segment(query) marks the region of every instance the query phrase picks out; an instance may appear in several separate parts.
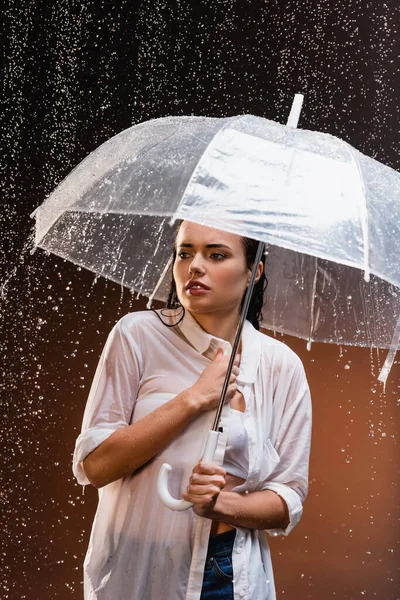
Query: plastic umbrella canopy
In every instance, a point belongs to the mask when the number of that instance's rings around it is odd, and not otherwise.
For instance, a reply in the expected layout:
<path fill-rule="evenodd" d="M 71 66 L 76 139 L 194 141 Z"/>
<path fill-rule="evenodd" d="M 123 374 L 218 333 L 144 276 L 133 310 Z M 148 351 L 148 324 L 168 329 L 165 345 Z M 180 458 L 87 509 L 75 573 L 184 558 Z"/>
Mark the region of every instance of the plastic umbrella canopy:
<path fill-rule="evenodd" d="M 262 322 L 263 327 L 309 340 L 362 346 L 393 347 L 400 308 L 400 174 L 359 152 L 343 141 L 327 134 L 292 128 L 252 115 L 228 118 L 170 117 L 152 120 L 129 128 L 104 143 L 77 166 L 35 212 L 36 222 L 35 245 L 122 284 L 141 295 L 160 300 L 166 300 L 171 274 L 171 255 L 178 219 L 183 219 L 264 241 L 266 245 L 266 271 L 269 282 Z"/>

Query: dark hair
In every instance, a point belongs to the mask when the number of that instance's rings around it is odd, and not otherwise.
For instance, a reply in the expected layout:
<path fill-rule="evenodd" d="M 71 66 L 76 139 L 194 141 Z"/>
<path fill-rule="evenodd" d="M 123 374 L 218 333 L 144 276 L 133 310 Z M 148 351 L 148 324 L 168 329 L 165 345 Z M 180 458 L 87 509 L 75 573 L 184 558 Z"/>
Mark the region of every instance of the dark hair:
<path fill-rule="evenodd" d="M 265 275 L 265 256 L 263 255 L 261 260 L 264 268 L 259 280 L 255 284 L 246 317 L 258 331 L 260 327 L 260 321 L 264 298 L 264 293 L 268 285 L 268 281 Z M 251 238 L 241 237 L 245 255 L 247 268 L 252 269 L 258 248 L 259 241 Z M 172 274 L 169 293 L 167 300 L 166 307 L 170 309 L 178 308 L 181 306 L 176 291 L 176 285 Z M 176 244 L 174 243 L 172 262 L 172 268 L 176 259 Z M 176 234 L 178 233 L 181 222 L 178 225 Z M 244 296 L 240 308 L 243 308 Z"/>

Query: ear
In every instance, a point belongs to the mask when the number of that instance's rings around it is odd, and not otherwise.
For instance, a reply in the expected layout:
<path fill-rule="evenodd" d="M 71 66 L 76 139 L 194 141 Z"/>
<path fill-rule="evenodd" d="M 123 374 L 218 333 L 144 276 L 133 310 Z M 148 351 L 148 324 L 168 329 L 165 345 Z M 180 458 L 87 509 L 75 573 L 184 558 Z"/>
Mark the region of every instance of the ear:
<path fill-rule="evenodd" d="M 264 268 L 262 261 L 260 261 L 258 265 L 255 281 L 256 282 L 258 282 L 263 272 Z M 247 285 L 249 285 L 251 277 L 252 271 L 252 267 L 250 270 L 249 268 L 249 273 L 248 278 Z"/>
<path fill-rule="evenodd" d="M 258 282 L 264 270 L 264 266 L 262 262 L 263 261 L 260 261 L 258 266 L 256 278 L 256 282 Z"/>

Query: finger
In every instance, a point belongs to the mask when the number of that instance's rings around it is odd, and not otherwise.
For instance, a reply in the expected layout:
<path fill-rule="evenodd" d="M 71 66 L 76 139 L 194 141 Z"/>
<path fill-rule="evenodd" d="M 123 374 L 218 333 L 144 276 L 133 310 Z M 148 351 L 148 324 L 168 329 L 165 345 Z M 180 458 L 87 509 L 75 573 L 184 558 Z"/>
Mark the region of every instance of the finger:
<path fill-rule="evenodd" d="M 239 372 L 237 368 L 233 368 L 230 375 L 230 382 L 232 381 L 236 381 L 237 378 L 239 374 Z"/>
<path fill-rule="evenodd" d="M 192 503 L 195 506 L 202 508 L 206 508 L 211 506 L 215 504 L 219 496 L 219 491 L 214 490 L 206 494 L 199 495 L 186 492 L 182 493 L 182 498 L 187 501 Z"/>
<path fill-rule="evenodd" d="M 222 466 L 216 465 L 212 463 L 200 460 L 193 469 L 193 473 L 198 473 L 210 475 L 219 475 L 226 476 L 226 470 Z"/>
<path fill-rule="evenodd" d="M 240 365 L 241 356 L 240 354 L 236 354 L 233 364 L 235 367 L 239 367 Z M 222 358 L 222 361 L 228 365 L 230 360 L 230 355 L 226 355 L 224 354 Z"/>
<path fill-rule="evenodd" d="M 222 356 L 219 361 L 221 366 L 221 370 L 226 370 L 229 364 L 229 356 L 223 355 Z"/>
<path fill-rule="evenodd" d="M 225 402 L 230 402 L 235 396 L 237 392 L 237 387 L 235 383 L 234 384 L 230 384 L 227 389 L 227 392 L 225 398 Z"/>
<path fill-rule="evenodd" d="M 221 488 L 216 485 L 206 485 L 208 486 L 200 485 L 189 485 L 187 488 L 186 493 L 192 497 L 199 496 L 199 497 L 208 495 L 212 497 L 219 494 L 221 492 Z"/>
<path fill-rule="evenodd" d="M 235 382 L 237 378 L 237 374 L 235 373 L 231 373 L 231 376 L 229 378 L 229 383 L 235 383 Z"/>
<path fill-rule="evenodd" d="M 196 485 L 200 485 L 204 486 L 213 485 L 219 487 L 220 490 L 226 485 L 225 476 L 216 474 L 214 475 L 209 475 L 201 473 L 193 473 L 189 481 L 190 486 Z"/>
<path fill-rule="evenodd" d="M 218 360 L 220 360 L 224 357 L 223 352 L 223 350 L 220 346 L 217 350 L 216 356 L 215 356 L 214 360 L 220 361 Z"/>

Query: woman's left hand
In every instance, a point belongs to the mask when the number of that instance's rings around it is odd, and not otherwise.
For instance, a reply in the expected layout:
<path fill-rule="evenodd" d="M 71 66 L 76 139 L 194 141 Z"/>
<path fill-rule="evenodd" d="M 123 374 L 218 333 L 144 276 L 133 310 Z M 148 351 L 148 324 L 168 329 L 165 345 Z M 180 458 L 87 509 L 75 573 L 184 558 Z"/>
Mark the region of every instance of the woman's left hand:
<path fill-rule="evenodd" d="M 214 464 L 200 461 L 194 468 L 186 492 L 182 494 L 183 499 L 193 503 L 193 510 L 199 516 L 212 518 L 211 514 L 217 501 L 219 494 L 226 484 L 225 478 L 226 472 L 222 467 Z"/>

